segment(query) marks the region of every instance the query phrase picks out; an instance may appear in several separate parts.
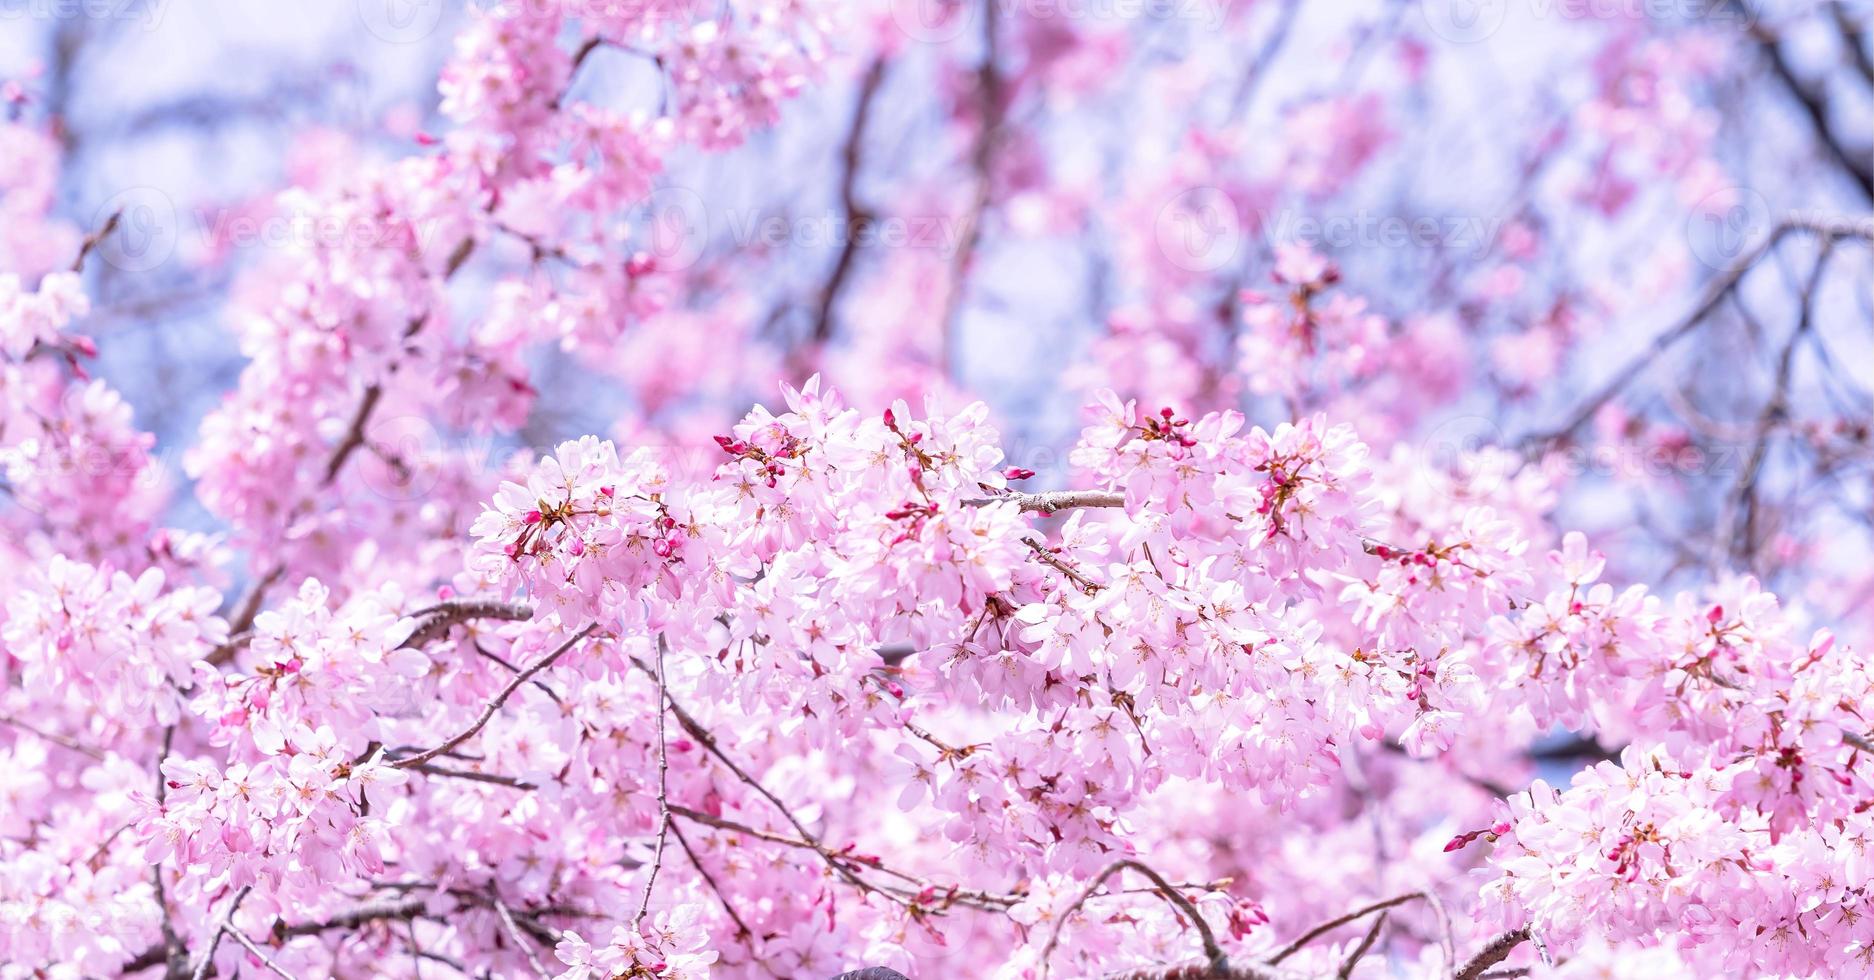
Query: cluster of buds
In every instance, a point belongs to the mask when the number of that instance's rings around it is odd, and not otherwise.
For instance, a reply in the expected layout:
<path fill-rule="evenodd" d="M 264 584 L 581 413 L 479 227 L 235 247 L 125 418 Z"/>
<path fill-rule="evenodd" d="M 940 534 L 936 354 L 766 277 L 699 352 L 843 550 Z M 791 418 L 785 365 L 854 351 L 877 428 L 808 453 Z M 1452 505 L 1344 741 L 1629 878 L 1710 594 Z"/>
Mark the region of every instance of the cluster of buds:
<path fill-rule="evenodd" d="M 1604 856 L 1615 865 L 1615 872 L 1627 881 L 1636 880 L 1640 874 L 1638 847 L 1645 844 L 1657 844 L 1663 847 L 1665 842 L 1652 823 L 1647 823 L 1620 837 Z"/>
<path fill-rule="evenodd" d="M 921 532 L 926 521 L 937 514 L 939 507 L 933 502 L 905 501 L 900 507 L 886 512 L 887 519 L 894 521 L 909 521 L 908 525 L 892 540 L 893 545 L 916 537 Z"/>
<path fill-rule="evenodd" d="M 1253 899 L 1239 897 L 1232 906 L 1228 914 L 1228 926 L 1231 937 L 1237 940 L 1245 939 L 1256 927 L 1268 924 L 1271 920 L 1261 905 Z"/>
<path fill-rule="evenodd" d="M 578 513 L 570 500 L 555 504 L 541 499 L 534 508 L 522 516 L 523 527 L 520 535 L 503 549 L 510 558 L 518 561 L 523 554 L 539 554 L 550 546 L 549 540 L 556 529 L 568 524 Z M 609 515 L 614 488 L 608 485 L 599 489 L 599 503 L 591 513 L 597 516 Z M 575 537 L 572 553 L 576 556 L 583 552 L 583 540 Z"/>
<path fill-rule="evenodd" d="M 735 439 L 730 436 L 718 435 L 713 438 L 721 449 L 730 456 L 749 460 L 758 464 L 757 471 L 763 478 L 767 487 L 775 488 L 784 471 L 782 459 L 798 457 L 800 450 L 799 443 L 791 438 L 780 454 L 771 454 L 742 440 Z"/>
<path fill-rule="evenodd" d="M 1183 431 L 1190 425 L 1189 420 L 1184 418 L 1176 418 L 1174 410 L 1168 406 L 1162 408 L 1157 416 L 1146 416 L 1138 428 L 1141 438 L 1148 440 L 1160 440 L 1174 443 L 1188 448 L 1196 445 L 1196 440 Z"/>
<path fill-rule="evenodd" d="M 1455 837 L 1443 848 L 1444 852 L 1451 852 L 1461 849 L 1480 837 L 1490 843 L 1494 843 L 1502 836 L 1510 832 L 1511 826 L 1508 821 L 1498 821 L 1490 827 L 1461 833 Z"/>
<path fill-rule="evenodd" d="M 1486 573 L 1465 563 L 1458 552 L 1470 547 L 1466 542 L 1443 547 L 1431 542 L 1418 549 L 1401 549 L 1378 543 L 1369 543 L 1365 548 L 1366 552 L 1385 561 L 1392 561 L 1409 568 L 1434 568 L 1441 562 L 1462 568 L 1470 568 L 1477 577 L 1485 577 Z M 1417 585 L 1418 577 L 1415 571 L 1408 575 L 1407 582 Z M 1579 613 L 1582 609 L 1580 603 L 1576 602 L 1573 612 Z"/>

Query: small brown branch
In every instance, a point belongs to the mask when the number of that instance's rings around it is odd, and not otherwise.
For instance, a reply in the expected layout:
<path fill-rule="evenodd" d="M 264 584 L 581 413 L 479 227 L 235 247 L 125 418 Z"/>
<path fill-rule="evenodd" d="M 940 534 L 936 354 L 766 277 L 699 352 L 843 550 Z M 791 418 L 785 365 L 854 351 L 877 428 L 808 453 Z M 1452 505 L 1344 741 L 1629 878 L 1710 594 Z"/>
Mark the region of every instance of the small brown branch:
<path fill-rule="evenodd" d="M 1300 0 L 1285 0 L 1269 33 L 1256 53 L 1233 96 L 1226 124 L 1240 120 L 1253 101 L 1255 94 L 1289 35 L 1301 5 Z"/>
<path fill-rule="evenodd" d="M 1156 871 L 1141 862 L 1130 859 L 1122 859 L 1111 864 L 1094 879 L 1074 902 L 1057 919 L 1052 933 L 1041 954 L 1043 979 L 1051 972 L 1051 958 L 1067 920 L 1090 900 L 1108 878 L 1125 870 L 1134 870 L 1153 882 L 1157 892 L 1173 905 L 1176 911 L 1190 922 L 1199 935 L 1205 956 L 1212 972 L 1229 970 L 1229 961 L 1206 921 L 1191 902 Z"/>
<path fill-rule="evenodd" d="M 456 625 L 479 619 L 490 619 L 514 622 L 530 620 L 534 614 L 532 607 L 522 604 L 480 599 L 442 601 L 410 615 L 421 620 L 399 648 L 418 649 L 441 637 Z M 205 659 L 213 665 L 226 664 L 236 654 L 250 645 L 255 635 L 251 627 L 233 635 Z"/>
<path fill-rule="evenodd" d="M 191 980 L 205 980 L 212 966 L 213 959 L 224 934 L 233 931 L 232 920 L 239 906 L 252 889 L 252 885 L 242 887 L 234 896 L 210 939 L 208 947 L 191 974 Z"/>
<path fill-rule="evenodd" d="M 1051 552 L 1047 547 L 1032 539 L 1025 538 L 1024 543 L 1028 545 L 1039 560 L 1063 574 L 1085 593 L 1091 594 L 1100 590 L 1100 584 L 1093 581 Z"/>
<path fill-rule="evenodd" d="M 294 976 L 280 967 L 250 939 L 241 930 L 230 928 L 226 930 L 229 936 L 242 946 L 260 961 L 268 970 L 284 980 L 297 980 Z"/>
<path fill-rule="evenodd" d="M 1412 892 L 1374 903 L 1333 919 L 1310 930 L 1270 957 L 1265 961 L 1272 966 L 1277 965 L 1325 934 L 1376 912 L 1381 912 L 1427 896 L 1425 892 Z"/>
<path fill-rule="evenodd" d="M 685 836 L 680 826 L 672 824 L 671 830 L 691 864 L 717 897 L 725 912 L 736 925 L 738 936 L 746 943 L 753 941 L 754 934 L 730 901 L 718 882 L 706 867 Z"/>
<path fill-rule="evenodd" d="M 1520 945 L 1531 938 L 1531 930 L 1525 927 L 1504 933 L 1489 942 L 1454 974 L 1454 980 L 1477 980 L 1490 968 L 1503 961 Z"/>
<path fill-rule="evenodd" d="M 234 615 L 229 621 L 229 634 L 233 637 L 248 633 L 264 601 L 266 591 L 286 574 L 284 566 L 275 566 L 254 583 L 243 597 Z M 208 657 L 210 663 L 219 665 L 234 654 L 232 650 L 223 655 L 224 648 L 218 649 Z"/>
<path fill-rule="evenodd" d="M 671 822 L 671 812 L 668 797 L 668 762 L 666 732 L 666 706 L 669 702 L 665 657 L 668 647 L 661 633 L 657 638 L 656 678 L 659 704 L 658 723 L 658 796 L 659 820 L 653 859 L 648 872 L 644 893 L 633 924 L 634 929 L 641 929 L 642 923 L 648 912 L 657 877 L 660 870 Z"/>
<path fill-rule="evenodd" d="M 100 751 L 68 737 L 43 730 L 9 715 L 0 715 L 0 725 L 5 725 L 22 730 L 61 747 L 86 756 L 101 763 L 106 760 L 105 754 Z"/>
<path fill-rule="evenodd" d="M 1740 284 L 1747 274 L 1789 234 L 1800 231 L 1812 234 L 1826 241 L 1853 239 L 1874 241 L 1874 219 L 1827 218 L 1799 215 L 1786 217 L 1776 223 L 1767 235 L 1729 267 L 1708 282 L 1700 298 L 1690 311 L 1654 338 L 1644 350 L 1630 360 L 1556 428 L 1526 436 L 1521 442 L 1527 448 L 1538 448 L 1570 436 L 1590 421 L 1597 412 L 1629 384 L 1655 359 L 1688 335 L 1713 313 Z"/>
<path fill-rule="evenodd" d="M 422 620 L 402 644 L 403 648 L 420 648 L 444 635 L 455 626 L 472 620 L 489 619 L 513 622 L 527 621 L 533 618 L 534 611 L 531 606 L 487 600 L 457 600 L 442 602 L 412 614 Z"/>
<path fill-rule="evenodd" d="M 860 171 L 863 139 L 871 111 L 885 74 L 886 60 L 875 57 L 862 77 L 854 113 L 841 152 L 842 167 L 839 190 L 846 234 L 831 272 L 820 294 L 813 332 L 813 341 L 823 344 L 832 337 L 834 330 L 833 316 L 837 302 L 855 264 L 863 227 L 872 220 L 871 212 L 857 200 L 855 185 Z"/>
<path fill-rule="evenodd" d="M 952 258 L 947 294 L 939 321 L 941 352 L 940 366 L 946 376 L 951 376 L 954 368 L 955 333 L 968 288 L 968 279 L 982 236 L 982 225 L 993 201 L 995 160 L 1001 137 L 1004 112 L 1004 87 L 999 62 L 998 0 L 984 0 L 982 30 L 984 52 L 977 73 L 979 128 L 971 159 L 975 180 L 974 192 L 963 224 L 963 236 Z"/>
<path fill-rule="evenodd" d="M 545 980 L 551 976 L 539 959 L 533 947 L 521 930 L 513 913 L 506 904 L 497 897 L 491 896 L 490 900 L 501 922 L 537 976 Z"/>
<path fill-rule="evenodd" d="M 1387 922 L 1390 912 L 1381 912 L 1364 938 L 1357 946 L 1343 961 L 1337 973 L 1337 980 L 1348 980 L 1360 959 L 1371 949 Z"/>
<path fill-rule="evenodd" d="M 1865 148 L 1855 149 L 1848 147 L 1830 125 L 1831 108 L 1825 82 L 1821 88 L 1813 88 L 1797 76 L 1791 63 L 1785 55 L 1775 34 L 1760 26 L 1750 31 L 1770 65 L 1772 72 L 1802 109 L 1814 132 L 1817 140 L 1868 201 L 1874 201 L 1874 165 L 1867 156 Z"/>
<path fill-rule="evenodd" d="M 997 503 L 1015 502 L 1022 511 L 1052 515 L 1062 510 L 1081 508 L 1124 508 L 1126 495 L 1120 491 L 1098 490 L 1070 490 L 1038 493 L 1010 493 L 998 496 L 963 499 L 961 503 L 967 506 L 984 506 Z"/>
<path fill-rule="evenodd" d="M 1800 294 L 1798 321 L 1781 351 L 1775 368 L 1772 391 L 1754 425 L 1750 447 L 1729 500 L 1730 517 L 1727 534 L 1728 556 L 1733 563 L 1744 563 L 1755 554 L 1757 531 L 1757 485 L 1774 430 L 1788 418 L 1796 349 L 1812 327 L 1815 298 L 1833 247 L 1833 239 L 1823 239 L 1814 266 Z"/>
<path fill-rule="evenodd" d="M 151 865 L 151 873 L 155 897 L 161 914 L 162 954 L 166 965 L 165 977 L 177 980 L 188 973 L 188 958 L 186 946 L 175 929 L 172 911 L 169 905 L 160 862 Z M 166 801 L 168 783 L 161 769 L 172 749 L 176 726 L 170 725 L 165 728 L 155 768 L 156 786 L 155 797 L 160 809 Z"/>
<path fill-rule="evenodd" d="M 366 387 L 362 398 L 355 409 L 343 435 L 329 457 L 321 481 L 321 486 L 331 486 L 351 456 L 364 442 L 364 430 L 383 395 L 383 386 L 374 383 Z"/>
<path fill-rule="evenodd" d="M 449 768 L 427 763 L 423 763 L 407 767 L 412 771 L 435 776 L 460 779 L 510 787 L 530 792 L 538 787 L 534 784 L 512 776 Z"/>
<path fill-rule="evenodd" d="M 392 761 L 392 767 L 408 769 L 436 758 L 478 734 L 520 686 L 533 676 L 550 666 L 596 630 L 596 623 L 585 627 L 568 639 L 557 648 L 514 676 L 496 697 L 487 704 L 481 714 L 470 726 L 439 745 L 416 755 Z"/>
<path fill-rule="evenodd" d="M 69 270 L 75 273 L 82 272 L 86 258 L 119 226 L 123 213 L 121 209 L 107 217 L 102 226 L 85 237 Z"/>
<path fill-rule="evenodd" d="M 282 939 L 319 934 L 334 929 L 355 929 L 368 922 L 383 920 L 407 920 L 422 916 L 426 911 L 429 899 L 421 897 L 363 905 L 326 920 L 288 925 L 276 925 L 273 932 L 276 938 Z"/>

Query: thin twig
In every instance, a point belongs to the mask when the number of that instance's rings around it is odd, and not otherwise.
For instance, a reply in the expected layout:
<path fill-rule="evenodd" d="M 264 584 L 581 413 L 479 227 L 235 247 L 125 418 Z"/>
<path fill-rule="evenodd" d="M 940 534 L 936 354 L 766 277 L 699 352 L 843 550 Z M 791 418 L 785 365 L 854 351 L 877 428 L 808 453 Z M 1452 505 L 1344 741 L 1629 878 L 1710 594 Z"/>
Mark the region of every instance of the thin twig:
<path fill-rule="evenodd" d="M 119 226 L 123 213 L 121 209 L 108 216 L 102 226 L 85 237 L 70 268 L 73 273 L 82 272 L 86 258 Z"/>
<path fill-rule="evenodd" d="M 839 195 L 844 214 L 845 236 L 831 272 L 820 294 L 812 338 L 820 344 L 832 338 L 834 326 L 833 316 L 837 302 L 854 266 L 864 235 L 860 234 L 872 218 L 871 213 L 857 199 L 855 188 L 860 168 L 863 139 L 872 107 L 883 80 L 887 62 L 882 58 L 874 58 L 862 77 L 853 117 L 841 153 L 842 168 L 839 189 Z"/>
<path fill-rule="evenodd" d="M 752 941 L 754 934 L 730 901 L 718 882 L 705 866 L 685 836 L 680 826 L 673 824 L 670 828 L 676 837 L 680 847 L 685 853 L 691 864 L 716 895 L 727 914 L 736 925 L 738 934 L 745 942 Z"/>
<path fill-rule="evenodd" d="M 1389 912 L 1381 912 L 1364 938 L 1358 945 L 1343 961 L 1337 973 L 1337 980 L 1348 980 L 1360 959 L 1368 952 L 1377 939 L 1388 920 Z"/>
<path fill-rule="evenodd" d="M 656 678 L 659 704 L 658 719 L 658 800 L 659 820 L 653 859 L 648 872 L 644 893 L 634 921 L 634 929 L 640 929 L 648 911 L 656 880 L 660 869 L 671 824 L 671 815 L 668 797 L 668 762 L 666 738 L 666 706 L 669 702 L 665 658 L 667 647 L 664 637 L 660 634 L 657 639 Z"/>
<path fill-rule="evenodd" d="M 960 502 L 967 506 L 984 506 L 997 503 L 1016 503 L 1022 512 L 1037 512 L 1048 516 L 1062 510 L 1080 508 L 1121 508 L 1125 506 L 1125 495 L 1122 491 L 1099 490 L 1070 490 L 1038 493 L 1010 493 L 991 497 L 969 498 Z"/>
<path fill-rule="evenodd" d="M 0 715 L 0 724 L 17 728 L 61 747 L 84 755 L 97 761 L 102 762 L 106 760 L 104 753 L 65 736 L 43 730 L 9 715 Z"/>
<path fill-rule="evenodd" d="M 1128 869 L 1136 871 L 1150 879 L 1156 887 L 1156 891 L 1172 904 L 1182 917 L 1188 919 L 1198 933 L 1206 958 L 1212 971 L 1222 972 L 1229 968 L 1228 958 L 1217 941 L 1208 924 L 1190 901 L 1157 872 L 1141 862 L 1130 859 L 1123 859 L 1113 863 L 1093 879 L 1077 900 L 1056 919 L 1053 931 L 1041 954 L 1043 978 L 1049 977 L 1051 969 L 1051 957 L 1058 944 L 1066 920 L 1089 901 L 1109 877 Z"/>
<path fill-rule="evenodd" d="M 952 256 L 947 293 L 940 317 L 940 366 L 945 376 L 951 376 L 955 366 L 955 332 L 968 290 L 968 280 L 982 236 L 982 226 L 994 197 L 994 172 L 1004 115 L 1004 87 L 999 62 L 998 0 L 984 0 L 982 19 L 983 56 L 977 72 L 977 89 L 979 128 L 971 159 L 976 184 L 962 230 L 963 236 Z"/>
<path fill-rule="evenodd" d="M 520 686 L 533 676 L 551 665 L 594 631 L 596 623 L 583 628 L 553 651 L 515 675 L 497 696 L 489 702 L 474 723 L 438 746 L 413 756 L 393 760 L 391 766 L 398 768 L 412 768 L 445 753 L 478 734 Z"/>
<path fill-rule="evenodd" d="M 1426 898 L 1426 893 L 1414 892 L 1370 904 L 1324 923 L 1308 931 L 1265 961 L 1270 965 L 1277 965 L 1321 936 L 1337 928 L 1351 923 L 1371 914 L 1393 908 L 1413 900 Z"/>
<path fill-rule="evenodd" d="M 1874 220 L 1788 216 L 1777 222 L 1766 236 L 1737 261 L 1709 282 L 1699 300 L 1688 313 L 1656 336 L 1646 348 L 1628 362 L 1572 413 L 1564 423 L 1552 429 L 1527 436 L 1521 442 L 1528 448 L 1546 445 L 1571 435 L 1584 425 L 1657 357 L 1690 333 L 1722 304 L 1754 266 L 1791 232 L 1804 231 L 1828 240 L 1853 238 L 1874 241 Z"/>
<path fill-rule="evenodd" d="M 539 959 L 533 947 L 521 930 L 512 912 L 506 904 L 497 897 L 491 897 L 491 902 L 501 921 L 537 976 L 545 979 L 551 976 Z"/>
<path fill-rule="evenodd" d="M 208 947 L 197 964 L 191 976 L 191 980 L 203 980 L 208 974 L 222 937 L 226 933 L 232 931 L 232 920 L 240 904 L 252 889 L 251 885 L 242 887 L 234 896 L 210 939 Z"/>
<path fill-rule="evenodd" d="M 284 980 L 297 980 L 294 976 L 280 967 L 250 939 L 241 930 L 229 928 L 227 932 L 234 940 L 245 948 L 253 955 L 269 970 Z"/>
<path fill-rule="evenodd" d="M 1487 944 L 1455 973 L 1454 980 L 1477 980 L 1485 971 L 1506 959 L 1518 946 L 1531 938 L 1531 931 L 1526 927 L 1497 936 Z"/>

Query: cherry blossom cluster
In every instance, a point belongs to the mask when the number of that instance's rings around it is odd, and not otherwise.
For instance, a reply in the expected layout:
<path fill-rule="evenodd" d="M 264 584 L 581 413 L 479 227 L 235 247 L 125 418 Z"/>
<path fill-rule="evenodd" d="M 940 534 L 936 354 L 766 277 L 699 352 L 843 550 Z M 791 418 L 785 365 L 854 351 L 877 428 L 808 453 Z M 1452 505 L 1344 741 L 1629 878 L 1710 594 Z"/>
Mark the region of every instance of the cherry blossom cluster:
<path fill-rule="evenodd" d="M 1303 4 L 1229 3 L 1212 26 L 1054 15 L 1017 4 L 517 0 L 475 6 L 442 60 L 434 117 L 385 141 L 296 140 L 285 187 L 242 206 L 296 231 L 264 255 L 210 250 L 235 285 L 223 314 L 244 363 L 185 448 L 103 380 L 118 278 L 99 269 L 121 214 L 82 229 L 59 215 L 68 119 L 35 116 L 34 94 L 0 79 L 0 848 L 0 977 L 820 978 L 874 966 L 918 977 L 1431 977 L 1873 976 L 1874 693 L 1854 522 L 1803 524 L 1782 483 L 1856 503 L 1870 436 L 1836 366 L 1824 272 L 1874 237 L 1865 222 L 1794 217 L 1710 280 L 1644 224 L 1650 211 L 1724 206 L 1723 87 L 1747 59 L 1709 29 L 1596 16 L 1568 67 L 1582 102 L 1515 136 L 1502 211 L 1471 249 L 1373 259 L 1374 248 L 1288 240 L 1294 222 L 1383 203 L 1445 55 L 1395 18 L 1336 43 L 1334 84 L 1269 79 Z M 830 92 L 855 98 L 829 151 L 836 246 L 807 283 L 782 249 L 729 240 L 686 183 L 726 160 L 770 166 Z M 1644 389 L 1646 368 L 1720 309 L 1738 309 L 1754 352 L 1770 343 L 1742 281 L 1769 258 L 1812 261 L 1763 403 L 1731 376 Z M 1658 474 L 1570 466 L 1580 448 L 1678 453 L 1716 440 L 1744 450 L 1728 468 Z M 1096 280 L 1067 343 L 1005 296 L 1011 277 L 1050 289 L 1082 264 Z M 935 139 L 900 140 L 880 124 L 909 89 L 934 100 Z M 1695 285 L 1697 305 L 1664 334 L 1624 336 L 1625 319 Z M 1669 517 L 1719 528 L 1695 539 L 1605 503 L 1660 493 Z M 985 378 L 1024 343 L 1048 357 L 1017 393 Z M 887 221 L 938 229 L 938 241 L 885 249 L 857 232 Z M 1128 130 L 1097 168 L 1086 149 L 1114 117 Z M 1591 248 L 1641 226 L 1645 257 Z M 875 171 L 896 151 L 919 159 L 888 179 Z"/>

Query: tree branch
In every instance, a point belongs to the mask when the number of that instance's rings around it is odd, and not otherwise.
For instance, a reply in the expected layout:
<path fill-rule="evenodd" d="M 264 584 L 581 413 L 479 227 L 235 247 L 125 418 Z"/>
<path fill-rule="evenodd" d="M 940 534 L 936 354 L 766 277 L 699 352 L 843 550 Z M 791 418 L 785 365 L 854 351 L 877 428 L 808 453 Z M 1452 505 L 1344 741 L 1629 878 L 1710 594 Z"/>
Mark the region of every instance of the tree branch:
<path fill-rule="evenodd" d="M 520 686 L 533 676 L 548 667 L 595 631 L 596 623 L 582 629 L 555 649 L 515 675 L 496 697 L 487 704 L 481 714 L 471 725 L 438 746 L 413 756 L 398 759 L 391 762 L 392 767 L 407 769 L 428 762 L 478 734 Z"/>
<path fill-rule="evenodd" d="M 1485 971 L 1506 959 L 1518 946 L 1532 937 L 1528 927 L 1507 932 L 1493 939 L 1455 973 L 1454 980 L 1478 980 Z"/>
<path fill-rule="evenodd" d="M 1207 962 L 1213 971 L 1228 970 L 1229 961 L 1206 921 L 1191 902 L 1152 868 L 1136 860 L 1122 859 L 1111 864 L 1094 879 L 1074 902 L 1056 919 L 1053 931 L 1041 954 L 1043 979 L 1047 978 L 1051 970 L 1051 958 L 1067 920 L 1090 900 L 1108 878 L 1125 870 L 1134 870 L 1153 882 L 1157 893 L 1171 903 L 1179 914 L 1188 920 L 1198 933 Z"/>

